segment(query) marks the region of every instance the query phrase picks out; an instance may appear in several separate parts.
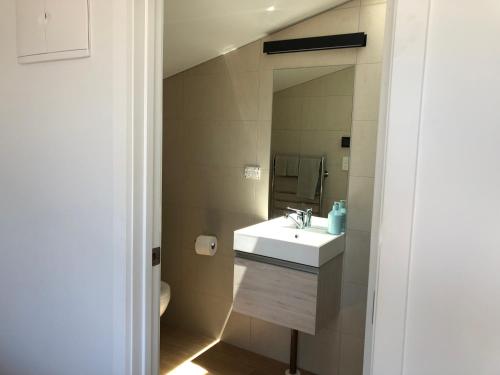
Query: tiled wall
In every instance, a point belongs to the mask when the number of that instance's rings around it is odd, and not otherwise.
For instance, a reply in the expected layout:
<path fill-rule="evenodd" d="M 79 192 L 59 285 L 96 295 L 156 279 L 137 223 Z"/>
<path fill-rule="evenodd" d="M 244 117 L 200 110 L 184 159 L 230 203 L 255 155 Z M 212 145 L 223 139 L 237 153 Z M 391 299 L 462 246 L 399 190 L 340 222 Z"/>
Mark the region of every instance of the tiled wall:
<path fill-rule="evenodd" d="M 341 137 L 349 137 L 351 133 L 354 85 L 354 67 L 348 67 L 344 69 L 274 93 L 273 98 L 271 155 L 279 153 L 292 153 L 304 155 L 326 155 L 326 168 L 329 174 L 324 183 L 322 216 L 326 216 L 330 210 L 334 201 L 347 199 L 348 172 L 342 170 L 342 158 L 349 155 L 349 148 L 341 148 Z"/>
<path fill-rule="evenodd" d="M 221 334 L 226 341 L 283 361 L 288 361 L 289 330 L 266 322 L 231 313 L 233 267 L 232 230 L 267 218 L 268 187 L 272 110 L 272 95 L 273 69 L 282 68 L 355 64 L 355 86 L 353 108 L 351 163 L 348 194 L 349 208 L 347 243 L 344 264 L 341 313 L 331 326 L 314 336 L 300 335 L 300 365 L 319 374 L 361 374 L 368 271 L 369 246 L 374 168 L 385 8 L 385 2 L 374 0 L 355 0 L 274 34 L 266 39 L 280 39 L 364 31 L 369 35 L 367 48 L 324 51 L 263 56 L 261 40 L 165 80 L 165 113 L 163 227 L 163 277 L 172 286 L 172 301 L 161 324 L 174 324 L 208 335 L 217 336 Z M 203 233 L 216 234 L 221 242 L 219 252 L 213 257 L 196 256 L 193 249 L 196 236 Z M 243 173 L 244 164 L 260 164 L 263 168 L 262 181 L 244 180 Z"/>

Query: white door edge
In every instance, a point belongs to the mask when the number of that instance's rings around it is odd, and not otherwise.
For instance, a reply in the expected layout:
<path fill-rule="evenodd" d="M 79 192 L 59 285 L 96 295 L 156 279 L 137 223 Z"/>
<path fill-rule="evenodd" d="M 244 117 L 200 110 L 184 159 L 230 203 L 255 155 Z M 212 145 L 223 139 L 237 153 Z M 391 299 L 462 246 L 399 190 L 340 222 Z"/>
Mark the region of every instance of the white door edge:
<path fill-rule="evenodd" d="M 161 247 L 162 213 L 162 184 L 163 128 L 163 50 L 164 0 L 156 0 L 155 6 L 153 12 L 155 16 L 155 35 L 153 48 L 154 52 L 154 72 L 153 76 L 154 84 L 154 133 L 153 146 L 154 150 L 153 165 L 153 223 L 152 227 L 153 233 L 153 248 Z M 153 267 L 151 295 L 152 293 L 152 312 L 151 317 L 152 321 L 151 328 L 152 329 L 151 340 L 152 353 L 151 360 L 151 374 L 155 375 L 159 374 L 160 356 L 160 301 L 161 279 L 161 264 Z"/>
<path fill-rule="evenodd" d="M 127 200 L 129 204 L 126 215 L 127 221 L 127 248 L 125 272 L 125 290 L 126 308 L 124 328 L 126 332 L 125 355 L 125 364 L 122 372 L 117 364 L 114 370 L 116 374 L 139 375 L 156 375 L 158 370 L 160 267 L 152 268 L 152 249 L 161 245 L 161 185 L 162 75 L 161 71 L 162 61 L 163 0 L 135 0 L 129 3 L 129 27 L 127 36 L 129 45 L 130 66 L 128 70 L 130 75 L 128 105 L 131 111 L 127 139 L 128 144 L 127 155 L 129 176 L 127 176 L 128 191 Z M 119 63 L 127 64 L 121 59 Z"/>
<path fill-rule="evenodd" d="M 428 23 L 429 19 L 430 0 L 415 1 L 405 0 L 388 0 L 389 13 L 387 19 L 389 33 L 385 48 L 390 48 L 385 57 L 384 66 L 386 87 L 382 97 L 386 102 L 381 103 L 382 111 L 377 150 L 377 161 L 373 232 L 370 257 L 370 273 L 368 293 L 367 332 L 365 339 L 364 375 L 399 375 L 403 373 L 409 272 L 409 266 L 411 258 L 418 149 Z M 373 326 L 371 326 L 372 316 L 373 311 Z"/>

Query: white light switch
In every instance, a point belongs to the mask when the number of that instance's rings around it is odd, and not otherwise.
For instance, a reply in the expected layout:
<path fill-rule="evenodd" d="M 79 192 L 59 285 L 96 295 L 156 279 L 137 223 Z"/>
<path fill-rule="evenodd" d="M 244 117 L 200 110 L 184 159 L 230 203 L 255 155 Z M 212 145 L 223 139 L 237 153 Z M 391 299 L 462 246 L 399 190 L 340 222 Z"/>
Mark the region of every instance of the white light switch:
<path fill-rule="evenodd" d="M 349 158 L 348 156 L 344 156 L 342 159 L 342 170 L 344 171 L 348 171 L 349 169 Z"/>
<path fill-rule="evenodd" d="M 245 169 L 245 178 L 247 179 L 260 180 L 261 177 L 261 173 L 260 166 L 246 166 Z"/>

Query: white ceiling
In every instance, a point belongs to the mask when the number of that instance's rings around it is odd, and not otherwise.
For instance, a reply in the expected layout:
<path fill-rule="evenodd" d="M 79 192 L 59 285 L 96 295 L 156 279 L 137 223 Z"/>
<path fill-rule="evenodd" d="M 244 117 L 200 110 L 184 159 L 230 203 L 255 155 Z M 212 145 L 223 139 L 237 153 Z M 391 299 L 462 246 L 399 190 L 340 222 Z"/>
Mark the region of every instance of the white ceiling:
<path fill-rule="evenodd" d="M 323 76 L 329 74 L 351 67 L 353 65 L 338 65 L 336 66 L 310 67 L 302 68 L 282 69 L 274 70 L 273 79 L 273 92 L 277 92 L 315 79 Z"/>
<path fill-rule="evenodd" d="M 170 76 L 249 43 L 278 30 L 346 2 L 346 0 L 166 0 L 165 13 L 165 44 L 164 77 Z"/>

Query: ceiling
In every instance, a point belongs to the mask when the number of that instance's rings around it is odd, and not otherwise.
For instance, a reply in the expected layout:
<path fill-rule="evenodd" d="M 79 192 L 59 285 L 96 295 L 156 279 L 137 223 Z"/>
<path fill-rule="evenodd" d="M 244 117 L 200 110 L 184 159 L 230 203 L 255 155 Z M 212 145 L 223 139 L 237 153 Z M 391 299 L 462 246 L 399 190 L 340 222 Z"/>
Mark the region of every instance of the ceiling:
<path fill-rule="evenodd" d="M 164 76 L 168 77 L 256 40 L 278 30 L 346 2 L 346 0 L 166 0 L 165 12 L 164 65 Z"/>
<path fill-rule="evenodd" d="M 308 82 L 320 77 L 351 67 L 353 65 L 338 65 L 336 66 L 312 67 L 274 70 L 273 81 L 273 92 L 278 92 L 303 83 Z"/>

